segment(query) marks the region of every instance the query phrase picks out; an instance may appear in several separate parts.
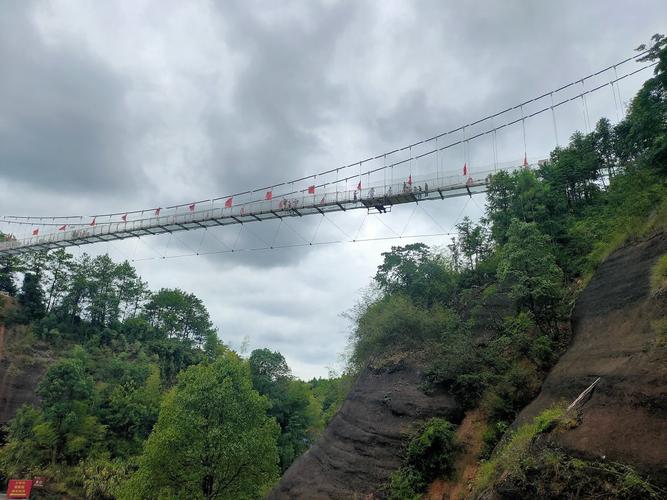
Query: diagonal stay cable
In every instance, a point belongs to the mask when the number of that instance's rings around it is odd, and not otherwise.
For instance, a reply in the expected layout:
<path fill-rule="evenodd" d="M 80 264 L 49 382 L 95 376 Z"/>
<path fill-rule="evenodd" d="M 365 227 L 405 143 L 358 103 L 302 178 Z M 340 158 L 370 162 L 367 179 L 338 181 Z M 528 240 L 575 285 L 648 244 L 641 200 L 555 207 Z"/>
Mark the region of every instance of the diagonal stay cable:
<path fill-rule="evenodd" d="M 402 232 L 400 233 L 399 237 L 403 237 L 403 236 L 409 225 L 417 209 L 418 203 L 413 204 L 415 205 L 404 227 Z"/>
<path fill-rule="evenodd" d="M 286 220 L 283 220 L 285 226 L 288 228 L 302 240 L 307 243 L 308 243 L 308 240 L 299 233 L 295 228 L 288 224 Z"/>
<path fill-rule="evenodd" d="M 375 214 L 376 219 L 383 225 L 388 229 L 394 234 L 398 237 L 401 236 L 387 224 L 386 224 L 378 214 Z"/>
<path fill-rule="evenodd" d="M 311 245 L 314 241 L 321 226 L 324 219 L 325 218 L 320 218 L 320 219 L 312 236 L 310 241 Z"/>
<path fill-rule="evenodd" d="M 349 239 L 352 239 L 348 233 L 346 232 L 337 224 L 330 218 L 323 214 L 323 215 L 327 220 L 329 222 L 335 226 L 341 233 Z"/>
<path fill-rule="evenodd" d="M 445 231 L 447 231 L 446 230 L 423 206 L 425 204 L 417 204 L 421 209 L 436 225 L 440 230 Z"/>
<path fill-rule="evenodd" d="M 360 233 L 368 217 L 368 213 L 366 213 L 363 218 L 361 223 L 358 228 L 356 233 L 355 234 L 355 240 L 358 239 Z"/>

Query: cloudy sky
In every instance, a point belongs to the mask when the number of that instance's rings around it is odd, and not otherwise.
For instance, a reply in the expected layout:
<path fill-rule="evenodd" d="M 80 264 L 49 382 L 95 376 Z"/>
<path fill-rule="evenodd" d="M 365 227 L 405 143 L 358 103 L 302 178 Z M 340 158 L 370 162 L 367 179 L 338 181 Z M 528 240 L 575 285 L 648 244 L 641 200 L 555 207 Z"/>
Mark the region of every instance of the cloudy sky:
<path fill-rule="evenodd" d="M 199 200 L 284 181 L 343 165 L 426 138 L 555 88 L 626 58 L 636 46 L 667 27 L 667 3 L 659 0 L 577 2 L 481 1 L 476 2 L 408 1 L 198 1 L 140 0 L 107 2 L 0 0 L 0 215 L 85 214 L 131 210 Z M 398 207 L 385 216 L 351 213 L 235 228 L 228 228 L 92 246 L 86 252 L 109 252 L 115 259 L 131 259 L 152 288 L 179 286 L 203 298 L 224 341 L 233 347 L 267 347 L 281 351 L 298 377 L 325 376 L 345 350 L 350 326 L 341 315 L 357 302 L 381 260 L 380 252 L 412 240 L 406 236 L 447 232 L 462 216 L 479 217 L 485 199 L 476 197 Z M 648 73 L 639 74 L 587 101 L 591 123 L 604 114 L 614 121 Z M 556 142 L 550 114 L 527 125 L 527 151 L 530 158 L 545 157 Z M 278 246 L 295 243 L 405 235 L 404 239 L 169 258 L 186 253 L 255 248 L 268 241 Z M 581 106 L 559 107 L 557 131 L 561 141 L 576 129 L 586 129 Z M 499 161 L 513 161 L 524 156 L 521 130 L 509 130 L 499 141 Z M 494 162 L 488 145 L 478 144 L 469 152 L 472 165 Z M 454 151 L 442 161 L 442 168 L 458 173 L 463 162 L 462 152 Z M 446 236 L 421 238 L 432 245 L 446 245 Z"/>

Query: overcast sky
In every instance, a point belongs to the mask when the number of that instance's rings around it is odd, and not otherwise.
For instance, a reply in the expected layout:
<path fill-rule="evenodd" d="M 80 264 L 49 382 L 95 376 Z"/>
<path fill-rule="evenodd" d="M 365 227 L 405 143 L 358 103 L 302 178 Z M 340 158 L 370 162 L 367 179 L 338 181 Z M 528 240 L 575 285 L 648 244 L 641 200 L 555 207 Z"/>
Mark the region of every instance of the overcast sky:
<path fill-rule="evenodd" d="M 621 60 L 667 25 L 667 3 L 661 0 L 528 2 L 356 1 L 206 1 L 132 0 L 111 2 L 0 0 L 0 215 L 85 214 L 131 210 L 193 201 L 279 182 L 346 164 L 431 136 L 552 89 Z M 86 247 L 91 253 L 108 252 L 116 259 L 131 259 L 152 288 L 180 287 L 203 298 L 225 342 L 237 350 L 247 337 L 249 348 L 266 347 L 283 352 L 295 374 L 303 378 L 326 375 L 346 346 L 350 325 L 340 315 L 356 303 L 381 260 L 380 252 L 413 239 L 325 245 L 269 251 L 246 251 L 205 256 L 161 259 L 185 253 L 256 247 L 269 240 L 276 245 L 445 232 L 464 216 L 479 217 L 485 200 L 478 196 L 399 207 L 382 217 L 359 212 L 235 228 L 226 228 Z M 587 102 L 591 123 L 604 114 L 613 120 L 649 73 L 644 73 L 619 84 L 620 106 L 609 88 Z M 527 125 L 527 152 L 530 158 L 545 157 L 556 142 L 550 114 Z M 585 125 L 580 105 L 559 109 L 557 130 L 561 141 Z M 524 157 L 520 128 L 499 139 L 499 161 L 511 161 Z M 473 147 L 472 165 L 493 162 L 488 144 Z M 460 171 L 463 153 L 454 151 L 441 162 L 451 173 Z M 428 244 L 446 245 L 447 237 L 422 238 Z"/>

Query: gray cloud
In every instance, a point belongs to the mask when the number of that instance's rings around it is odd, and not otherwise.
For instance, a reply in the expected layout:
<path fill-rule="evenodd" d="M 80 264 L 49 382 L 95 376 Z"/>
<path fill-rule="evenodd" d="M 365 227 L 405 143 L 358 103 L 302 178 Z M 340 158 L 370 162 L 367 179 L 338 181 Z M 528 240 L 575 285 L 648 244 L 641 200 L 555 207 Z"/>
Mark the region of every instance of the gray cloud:
<path fill-rule="evenodd" d="M 0 190 L 0 213 L 89 213 L 168 205 L 257 188 L 353 162 L 435 134 L 513 104 L 617 61 L 667 24 L 667 6 L 658 0 L 537 3 L 520 2 L 297 2 L 194 2 L 139 0 L 129 3 L 54 2 L 47 5 L 6 1 L 0 19 Z M 409 240 L 384 241 L 165 259 L 181 254 L 288 244 L 315 241 L 343 240 L 351 235 L 357 239 L 448 231 L 461 216 L 479 217 L 483 198 L 461 199 L 398 208 L 380 219 L 358 211 L 321 220 L 319 216 L 273 223 L 248 224 L 237 239 L 239 228 L 225 228 L 94 246 L 89 249 L 131 259 L 153 287 L 178 286 L 203 297 L 225 341 L 237 347 L 249 335 L 252 347 L 266 346 L 282 351 L 299 376 L 323 375 L 345 348 L 349 326 L 338 314 L 352 307 L 380 261 L 380 253 Z M 527 123 L 528 156 L 539 157 L 555 145 L 550 118 Z M 515 161 L 524 154 L 521 133 L 517 127 L 498 136 L 500 159 Z M 561 143 L 575 129 L 584 127 L 580 104 L 558 110 Z M 610 92 L 589 99 L 591 118 L 616 114 Z M 451 175 L 459 174 L 463 160 L 461 147 L 442 154 L 438 168 Z M 472 169 L 492 164 L 488 139 L 471 145 Z M 624 82 L 621 89 L 626 102 L 648 74 Z M 410 165 L 416 173 L 431 172 L 436 168 L 432 157 Z M 445 237 L 424 239 L 429 243 L 445 245 Z M 408 170 L 395 170 L 398 183 Z"/>
<path fill-rule="evenodd" d="M 0 58 L 4 69 L 0 84 L 0 162 L 4 178 L 22 182 L 33 188 L 43 187 L 63 193 L 112 193 L 130 187 L 127 178 L 136 176 L 131 158 L 126 154 L 129 131 L 125 118 L 127 111 L 124 100 L 127 88 L 123 76 L 112 71 L 104 61 L 92 55 L 83 44 L 51 45 L 42 38 L 35 23 L 31 2 L 6 2 L 0 20 Z"/>

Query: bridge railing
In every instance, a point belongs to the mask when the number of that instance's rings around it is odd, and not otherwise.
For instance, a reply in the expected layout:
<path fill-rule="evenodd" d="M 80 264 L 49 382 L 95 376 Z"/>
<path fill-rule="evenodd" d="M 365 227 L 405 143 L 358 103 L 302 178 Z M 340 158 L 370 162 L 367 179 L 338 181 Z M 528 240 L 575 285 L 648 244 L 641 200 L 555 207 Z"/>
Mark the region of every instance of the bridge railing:
<path fill-rule="evenodd" d="M 29 250 L 48 249 L 184 230 L 281 218 L 362 208 L 415 202 L 464 195 L 471 189 L 475 192 L 484 191 L 491 175 L 499 171 L 509 171 L 519 169 L 521 165 L 513 165 L 474 171 L 467 176 L 459 175 L 440 176 L 437 172 L 387 183 L 373 183 L 365 185 L 362 177 L 360 190 L 357 183 L 351 188 L 340 189 L 336 183 L 333 189 L 320 188 L 311 193 L 304 190 L 275 195 L 270 199 L 256 199 L 225 206 L 225 200 L 216 200 L 197 204 L 191 209 L 186 205 L 162 211 L 157 215 L 124 221 L 105 221 L 91 225 L 70 225 L 68 229 L 0 243 L 0 254 L 22 253 Z"/>

